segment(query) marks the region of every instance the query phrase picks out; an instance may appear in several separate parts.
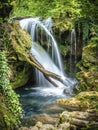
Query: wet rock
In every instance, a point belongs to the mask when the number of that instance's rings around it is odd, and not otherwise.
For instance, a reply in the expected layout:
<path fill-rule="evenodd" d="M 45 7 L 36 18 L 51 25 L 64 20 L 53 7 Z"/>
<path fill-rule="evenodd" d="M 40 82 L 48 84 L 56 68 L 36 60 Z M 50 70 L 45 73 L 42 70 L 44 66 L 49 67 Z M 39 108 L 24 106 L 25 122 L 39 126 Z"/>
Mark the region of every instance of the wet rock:
<path fill-rule="evenodd" d="M 64 123 L 68 122 L 70 125 L 70 129 L 74 130 L 76 127 L 76 130 L 79 129 L 86 128 L 88 130 L 88 129 L 90 130 L 94 129 L 92 130 L 98 130 L 95 128 L 98 128 L 98 92 L 94 91 L 90 91 L 88 92 L 82 92 L 77 95 L 74 97 L 67 99 L 58 99 L 57 102 L 59 104 L 63 107 L 67 109 L 72 111 L 73 112 L 66 111 L 61 114 L 58 122 L 58 126 L 62 124 L 63 123 Z"/>
<path fill-rule="evenodd" d="M 30 126 L 29 128 L 25 127 L 22 127 L 17 130 L 70 130 L 70 124 L 68 123 L 63 123 L 58 126 L 49 124 L 42 124 L 42 122 L 37 122 L 35 126 Z"/>
<path fill-rule="evenodd" d="M 28 128 L 26 127 L 22 127 L 17 130 L 28 130 Z"/>
<path fill-rule="evenodd" d="M 97 48 L 97 45 L 98 43 L 96 43 L 95 40 L 93 44 L 92 42 L 88 44 L 88 45 L 83 48 L 82 59 L 77 65 L 79 67 L 80 71 L 81 72 L 76 73 L 78 74 L 76 75 L 79 81 L 79 87 L 78 91 L 81 90 L 79 91 L 89 90 L 98 91 L 98 83 L 96 82 L 98 79 L 98 55 L 97 51 L 98 51 L 96 48 Z"/>
<path fill-rule="evenodd" d="M 66 122 L 65 123 L 61 123 L 58 127 L 58 130 L 70 130 L 70 124 Z"/>
<path fill-rule="evenodd" d="M 58 114 L 62 112 L 63 110 L 64 112 L 64 108 L 60 107 L 56 102 L 54 103 L 50 105 L 50 104 L 46 106 L 45 105 L 44 112 L 45 113 L 49 113 L 47 114 L 51 113 L 56 117 L 58 117 Z M 51 116 L 52 116 L 52 115 L 51 114 Z"/>
<path fill-rule="evenodd" d="M 82 129 L 83 128 L 88 129 L 92 130 L 90 129 L 96 130 L 97 127 L 98 129 L 98 112 L 92 111 L 88 111 L 90 110 L 82 112 L 80 111 L 76 111 L 70 112 L 66 111 L 61 114 L 60 117 L 59 121 L 60 123 L 61 124 L 65 122 L 69 122 L 71 127 L 71 129 L 75 129 L 73 128 L 76 127 L 76 129 Z"/>
<path fill-rule="evenodd" d="M 82 92 L 77 95 L 74 97 L 67 99 L 57 99 L 57 103 L 61 106 L 67 109 L 77 111 L 78 110 L 79 111 L 83 110 L 81 111 L 88 109 L 98 109 L 97 106 L 98 96 L 98 92 L 94 91 L 91 91 L 87 92 Z"/>
<path fill-rule="evenodd" d="M 54 116 L 46 114 L 40 114 L 32 116 L 33 120 L 33 122 L 37 123 L 35 122 L 39 121 L 45 124 L 56 124 L 57 118 L 57 116 Z"/>
<path fill-rule="evenodd" d="M 37 122 L 35 126 L 30 126 L 29 128 L 25 127 L 22 127 L 17 130 L 55 130 L 54 126 L 50 124 L 42 124 L 42 122 Z"/>
<path fill-rule="evenodd" d="M 32 42 L 30 37 L 28 33 L 22 29 L 21 28 L 18 22 L 19 21 L 15 21 L 11 23 L 7 23 L 3 24 L 1 28 L 3 28 L 5 31 L 5 33 L 7 41 L 7 47 L 6 51 L 7 49 L 7 54 L 8 64 L 9 68 L 7 73 L 12 87 L 15 88 L 25 85 L 28 81 L 30 77 L 31 71 L 31 65 L 24 60 L 24 57 L 21 56 L 21 53 L 22 55 L 24 51 L 25 53 L 26 58 L 30 50 Z M 19 51 L 19 52 L 17 51 L 18 49 Z"/>
<path fill-rule="evenodd" d="M 24 126 L 28 127 L 33 126 L 38 122 L 42 122 L 44 124 L 56 124 L 58 117 L 58 115 L 54 115 L 42 114 L 35 114 L 37 115 L 32 115 L 28 117 L 25 117 L 22 121 L 22 126 Z"/>

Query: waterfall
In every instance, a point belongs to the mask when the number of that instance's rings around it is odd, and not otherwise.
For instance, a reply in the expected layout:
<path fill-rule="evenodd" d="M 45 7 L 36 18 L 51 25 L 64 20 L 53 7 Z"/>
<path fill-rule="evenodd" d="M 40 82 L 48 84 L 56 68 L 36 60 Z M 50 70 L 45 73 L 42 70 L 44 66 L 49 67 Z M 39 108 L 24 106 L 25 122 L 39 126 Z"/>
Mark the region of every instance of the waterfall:
<path fill-rule="evenodd" d="M 74 75 L 72 73 L 74 70 L 74 73 L 76 73 L 76 69 L 77 57 L 76 50 L 77 52 L 76 47 L 77 47 L 76 38 L 76 34 L 75 29 L 72 29 L 71 34 L 71 43 L 70 41 L 71 45 L 71 47 L 70 51 L 71 49 L 70 54 L 70 75 Z M 73 68 L 73 71 L 72 70 Z"/>
<path fill-rule="evenodd" d="M 29 19 L 24 19 L 19 21 L 22 28 L 28 31 L 29 34 L 31 35 L 33 43 L 30 51 L 32 55 L 34 55 L 41 65 L 47 70 L 61 76 L 63 80 L 64 84 L 63 84 L 56 80 L 52 78 L 50 79 L 53 81 L 60 87 L 67 88 L 67 87 L 69 88 L 74 85 L 74 81 L 70 80 L 65 74 L 63 69 L 62 60 L 59 51 L 56 41 L 53 36 L 52 33 L 52 28 L 53 22 L 51 18 L 45 19 L 47 20 L 42 20 L 39 18 L 27 18 Z M 35 69 L 36 77 L 37 86 L 38 85 L 43 86 L 52 86 L 51 83 L 48 82 L 43 75 L 39 70 Z M 45 33 L 46 41 L 48 49 L 49 55 L 41 45 L 39 44 L 43 44 L 41 40 L 43 40 L 44 39 L 40 39 L 40 42 L 39 40 L 39 36 L 42 38 L 43 35 L 41 34 Z M 34 43 L 35 42 L 37 43 Z"/>

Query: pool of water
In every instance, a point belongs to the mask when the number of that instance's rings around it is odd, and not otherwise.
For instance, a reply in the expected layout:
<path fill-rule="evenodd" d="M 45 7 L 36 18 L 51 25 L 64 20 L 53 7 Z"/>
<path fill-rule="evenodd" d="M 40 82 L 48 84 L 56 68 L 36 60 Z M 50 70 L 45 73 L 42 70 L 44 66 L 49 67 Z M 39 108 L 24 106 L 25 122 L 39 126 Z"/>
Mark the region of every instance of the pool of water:
<path fill-rule="evenodd" d="M 16 93 L 20 95 L 20 98 L 19 98 L 23 108 L 25 116 L 29 116 L 33 114 L 44 114 L 42 113 L 50 114 L 54 114 L 59 113 L 63 111 L 63 108 L 60 108 L 56 103 L 56 99 L 61 98 L 67 98 L 71 97 L 68 95 L 66 95 L 63 93 L 63 89 L 62 88 L 50 87 L 45 87 L 39 86 L 41 87 L 35 86 L 25 86 L 27 87 L 23 87 L 16 89 Z"/>

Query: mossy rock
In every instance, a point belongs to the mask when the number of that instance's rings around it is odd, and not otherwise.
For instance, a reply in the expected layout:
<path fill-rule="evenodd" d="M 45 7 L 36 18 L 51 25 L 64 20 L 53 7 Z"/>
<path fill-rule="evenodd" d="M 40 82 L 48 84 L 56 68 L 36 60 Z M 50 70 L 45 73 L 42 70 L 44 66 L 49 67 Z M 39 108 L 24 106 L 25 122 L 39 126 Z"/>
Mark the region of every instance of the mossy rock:
<path fill-rule="evenodd" d="M 80 72 L 78 72 L 76 76 L 80 82 L 79 83 L 79 89 L 80 91 L 87 90 L 91 90 L 98 91 L 98 55 L 97 50 L 98 52 L 97 47 L 97 45 L 98 43 L 93 42 L 95 43 L 90 43 L 86 46 L 83 48 L 82 60 L 77 64 L 77 65 L 80 70 Z"/>
<path fill-rule="evenodd" d="M 20 87 L 24 85 L 28 82 L 30 75 L 32 71 L 32 68 L 28 63 L 24 62 L 20 62 L 19 60 L 19 62 L 15 64 L 16 65 L 12 67 L 14 68 L 12 71 L 10 70 L 11 74 L 10 79 L 10 83 L 12 87 L 12 88 L 16 89 L 14 88 Z M 10 66 L 10 69 L 12 69 L 11 67 L 13 66 Z"/>
<path fill-rule="evenodd" d="M 98 126 L 98 122 L 97 118 L 98 116 L 98 112 L 89 110 L 85 111 L 82 112 L 80 111 L 75 111 L 71 112 L 65 111 L 61 114 L 60 115 L 58 122 L 58 126 L 59 126 L 64 123 L 69 123 L 70 124 L 70 128 L 73 130 L 97 130 Z"/>
<path fill-rule="evenodd" d="M 74 129 L 78 130 L 76 129 L 83 130 L 97 130 L 98 126 L 98 92 L 94 91 L 90 91 L 88 92 L 82 92 L 77 95 L 74 97 L 67 99 L 57 99 L 57 103 L 61 106 L 65 108 L 67 110 L 60 114 L 60 116 L 58 122 L 58 126 L 62 124 L 67 122 L 68 123 L 69 123 L 72 130 Z M 69 110 L 71 111 L 66 111 L 68 110 Z"/>
<path fill-rule="evenodd" d="M 96 53 L 97 54 L 96 50 L 97 52 L 96 47 L 97 47 L 97 43 L 90 43 L 85 47 L 84 46 L 83 51 L 82 58 L 84 67 L 89 67 L 89 69 L 93 66 L 91 65 L 96 65 L 98 62 L 96 59 L 97 57 Z"/>
<path fill-rule="evenodd" d="M 81 111 L 82 109 L 82 111 L 88 109 L 96 109 L 94 110 L 98 111 L 98 92 L 94 91 L 91 91 L 87 92 L 82 92 L 77 95 L 74 97 L 67 99 L 57 99 L 57 103 L 67 109 L 72 110 L 76 110 L 74 111 L 79 110 Z"/>
<path fill-rule="evenodd" d="M 5 30 L 5 34 L 7 38 L 6 42 L 7 46 L 6 51 L 7 49 L 7 57 L 9 68 L 8 73 L 7 71 L 8 75 L 8 76 L 10 80 L 10 82 L 13 88 L 16 88 L 22 86 L 26 84 L 30 78 L 30 75 L 32 71 L 31 70 L 31 65 L 29 63 L 28 64 L 26 59 L 28 56 L 29 53 L 30 55 L 30 50 L 32 42 L 30 35 L 24 30 L 21 28 L 18 21 L 14 21 L 10 23 L 5 23 L 2 28 L 6 29 Z M 25 53 L 25 58 L 24 56 Z"/>

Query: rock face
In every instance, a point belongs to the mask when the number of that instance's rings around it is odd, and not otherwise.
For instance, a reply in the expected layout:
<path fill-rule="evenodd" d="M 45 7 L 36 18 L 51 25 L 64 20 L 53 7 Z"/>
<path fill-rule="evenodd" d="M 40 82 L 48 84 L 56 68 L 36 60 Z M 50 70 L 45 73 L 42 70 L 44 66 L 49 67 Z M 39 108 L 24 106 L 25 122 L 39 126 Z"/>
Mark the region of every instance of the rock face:
<path fill-rule="evenodd" d="M 73 112 L 67 111 L 63 112 L 60 116 L 58 125 L 59 124 L 63 124 L 61 123 L 69 122 L 71 127 L 71 129 L 77 128 L 75 129 L 81 129 L 83 128 L 91 130 L 94 129 L 92 130 L 97 130 L 98 126 L 98 92 L 94 91 L 89 91 L 91 92 L 82 92 L 80 93 L 76 96 L 69 99 L 59 99 L 58 98 L 57 103 L 62 106 L 68 110 L 70 110 Z"/>
<path fill-rule="evenodd" d="M 8 73 L 8 78 L 9 76 L 10 82 L 12 87 L 15 88 L 25 85 L 29 79 L 30 75 L 32 71 L 31 70 L 31 65 L 28 63 L 26 61 L 22 55 L 21 55 L 24 51 L 26 56 L 29 53 L 32 42 L 30 37 L 29 34 L 26 33 L 26 31 L 22 30 L 20 26 L 19 25 L 18 21 L 14 21 L 14 22 L 7 24 L 3 25 L 4 31 L 5 29 L 5 34 L 7 38 L 7 57 L 8 61 L 9 69 L 7 73 Z M 19 52 L 16 51 L 19 50 Z M 16 50 L 14 49 L 17 48 Z"/>
<path fill-rule="evenodd" d="M 35 126 L 26 127 L 22 127 L 17 130 L 70 130 L 70 124 L 68 123 L 63 123 L 58 126 L 57 125 L 45 124 L 41 123 L 43 122 L 37 122 Z"/>
<path fill-rule="evenodd" d="M 67 99 L 58 99 L 57 102 L 58 104 L 67 109 L 72 110 L 84 111 L 88 109 L 98 109 L 97 106 L 98 108 L 97 100 L 98 102 L 98 92 L 94 91 L 90 91 L 88 92 L 82 92 L 77 95 L 74 97 Z"/>
<path fill-rule="evenodd" d="M 77 73 L 77 78 L 78 78 L 80 82 L 79 83 L 79 87 L 80 91 L 83 90 L 81 91 L 86 90 L 93 90 L 98 91 L 98 50 L 97 45 L 98 47 L 97 43 L 98 44 L 97 42 L 91 43 L 93 42 L 89 43 L 86 47 L 84 47 L 82 56 L 82 60 L 79 62 L 77 66 L 78 66 L 80 70 L 81 71 Z"/>
<path fill-rule="evenodd" d="M 61 125 L 63 122 L 70 122 L 70 126 L 72 130 L 76 129 L 77 130 L 77 129 L 82 130 L 80 129 L 93 130 L 97 130 L 98 128 L 98 112 L 92 111 L 88 111 L 90 110 L 82 112 L 78 111 L 74 111 L 72 112 L 64 111 L 60 116 L 60 117 L 59 121 Z"/>

